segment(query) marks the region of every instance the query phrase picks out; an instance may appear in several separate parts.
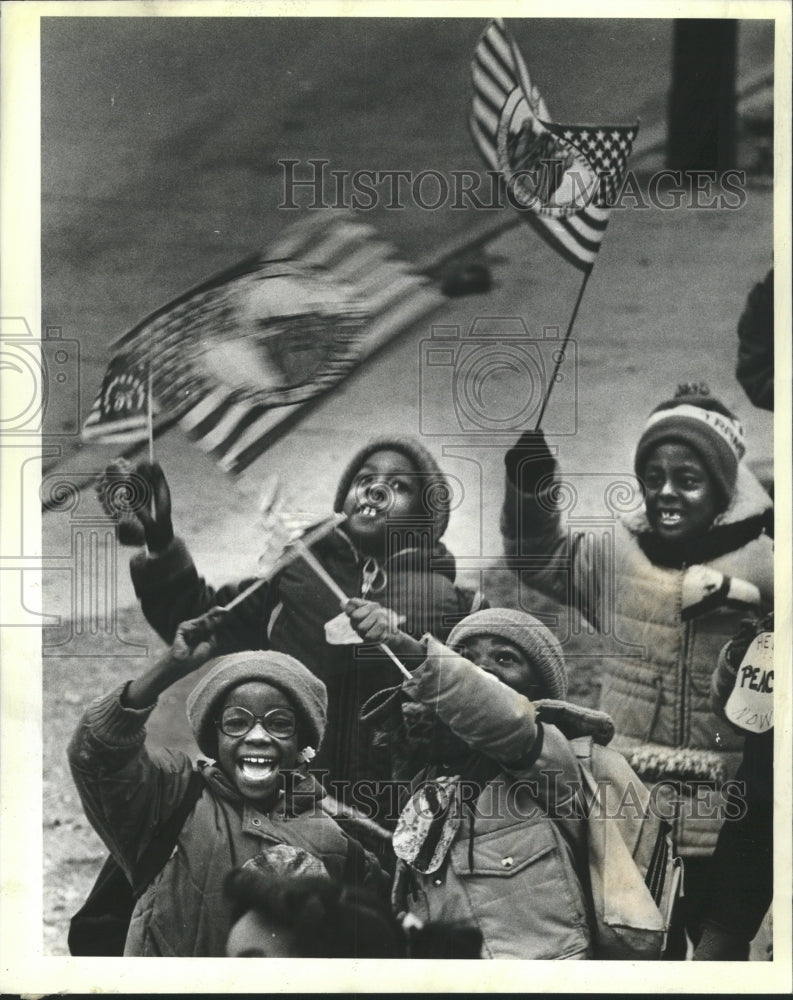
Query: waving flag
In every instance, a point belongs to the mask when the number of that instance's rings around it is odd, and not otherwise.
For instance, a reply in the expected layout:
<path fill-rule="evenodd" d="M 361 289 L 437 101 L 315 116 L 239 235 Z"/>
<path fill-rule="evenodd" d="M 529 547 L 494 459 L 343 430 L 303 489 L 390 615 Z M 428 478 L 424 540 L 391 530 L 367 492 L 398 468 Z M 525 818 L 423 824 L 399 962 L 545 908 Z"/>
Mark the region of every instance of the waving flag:
<path fill-rule="evenodd" d="M 488 166 L 502 175 L 510 202 L 547 242 L 569 262 L 587 273 L 593 266 L 608 222 L 610 210 L 623 179 L 638 126 L 582 126 L 553 124 L 544 101 L 532 82 L 517 46 L 501 20 L 490 21 L 477 44 L 472 62 L 473 101 L 469 123 L 473 140 Z"/>
<path fill-rule="evenodd" d="M 148 364 L 144 361 L 135 362 L 126 355 L 119 355 L 112 360 L 82 431 L 82 441 L 106 444 L 144 442 L 148 436 L 149 403 Z"/>
<path fill-rule="evenodd" d="M 151 394 L 163 419 L 175 419 L 195 445 L 213 456 L 224 471 L 240 474 L 264 452 L 278 426 L 292 418 L 307 402 L 331 389 L 388 340 L 441 305 L 444 300 L 439 288 L 396 256 L 393 246 L 378 238 L 373 227 L 337 210 L 314 212 L 284 231 L 264 253 L 253 256 L 186 292 L 147 317 L 113 344 L 116 352 L 83 432 L 86 439 L 107 442 L 145 440 L 146 371 L 151 364 Z M 111 419 L 123 389 L 128 406 L 123 410 L 124 424 Z"/>

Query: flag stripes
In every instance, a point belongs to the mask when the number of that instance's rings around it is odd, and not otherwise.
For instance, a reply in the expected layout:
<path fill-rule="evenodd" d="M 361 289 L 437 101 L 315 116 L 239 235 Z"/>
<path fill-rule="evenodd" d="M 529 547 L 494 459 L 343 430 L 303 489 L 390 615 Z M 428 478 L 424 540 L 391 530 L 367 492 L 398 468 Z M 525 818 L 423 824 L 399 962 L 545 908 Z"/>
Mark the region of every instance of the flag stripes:
<path fill-rule="evenodd" d="M 489 23 L 476 45 L 470 68 L 473 91 L 469 128 L 474 143 L 489 169 L 499 172 L 508 194 L 513 194 L 516 174 L 527 173 L 528 162 L 519 162 L 504 144 L 504 135 L 515 136 L 521 123 L 530 124 L 535 136 L 552 135 L 558 140 L 557 151 L 570 150 L 581 156 L 597 174 L 598 182 L 592 198 L 579 211 L 554 211 L 542 204 L 522 205 L 512 196 L 509 200 L 540 236 L 569 263 L 586 272 L 593 266 L 608 223 L 610 208 L 625 172 L 638 126 L 566 126 L 553 123 L 539 91 L 531 82 L 526 65 L 514 41 L 502 21 L 498 19 Z"/>
<path fill-rule="evenodd" d="M 317 213 L 291 229 L 275 242 L 270 252 L 274 258 L 291 258 L 324 269 L 331 281 L 337 279 L 349 283 L 368 316 L 363 337 L 358 347 L 359 362 L 385 343 L 399 330 L 417 321 L 442 304 L 443 296 L 427 279 L 414 273 L 401 261 L 392 257 L 393 247 L 377 238 L 373 227 L 329 212 Z M 278 425 L 295 416 L 302 406 L 302 402 L 275 407 L 233 399 L 221 386 L 195 393 L 195 401 L 181 416 L 179 423 L 191 440 L 214 457 L 225 471 L 239 474 L 261 455 Z"/>

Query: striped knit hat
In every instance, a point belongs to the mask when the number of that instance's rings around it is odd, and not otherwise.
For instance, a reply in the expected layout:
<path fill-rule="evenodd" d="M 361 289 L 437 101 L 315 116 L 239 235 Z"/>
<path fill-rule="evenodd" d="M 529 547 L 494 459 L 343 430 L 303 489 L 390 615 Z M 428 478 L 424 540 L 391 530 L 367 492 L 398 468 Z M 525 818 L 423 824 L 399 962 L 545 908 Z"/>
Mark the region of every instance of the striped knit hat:
<path fill-rule="evenodd" d="M 367 459 L 377 451 L 395 451 L 405 456 L 424 480 L 421 492 L 423 507 L 432 517 L 436 541 L 440 539 L 448 526 L 450 505 L 452 497 L 450 484 L 430 452 L 416 439 L 406 436 L 385 436 L 372 439 L 354 455 L 343 472 L 337 488 L 334 504 L 334 511 L 340 512 L 355 475 Z"/>
<path fill-rule="evenodd" d="M 635 474 L 641 479 L 650 453 L 660 443 L 672 441 L 682 442 L 696 451 L 712 476 L 722 495 L 723 509 L 728 507 L 733 497 L 737 476 L 738 464 L 745 452 L 743 428 L 737 418 L 718 400 L 711 396 L 705 383 L 681 385 L 673 399 L 663 402 L 651 413 L 637 446 L 634 462 Z"/>
<path fill-rule="evenodd" d="M 494 635 L 512 643 L 524 652 L 531 666 L 542 679 L 544 689 L 541 697 L 562 700 L 566 699 L 568 687 L 568 675 L 561 647 L 557 639 L 543 623 L 527 613 L 507 608 L 489 608 L 472 613 L 458 623 L 452 630 L 445 644 L 450 647 L 465 643 L 466 638 L 485 635 Z"/>

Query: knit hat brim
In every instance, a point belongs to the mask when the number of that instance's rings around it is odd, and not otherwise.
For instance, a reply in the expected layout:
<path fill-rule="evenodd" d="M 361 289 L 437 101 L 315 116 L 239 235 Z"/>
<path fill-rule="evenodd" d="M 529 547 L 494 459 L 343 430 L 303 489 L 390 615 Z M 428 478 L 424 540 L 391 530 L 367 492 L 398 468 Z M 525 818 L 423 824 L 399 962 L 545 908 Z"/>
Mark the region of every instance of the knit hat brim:
<path fill-rule="evenodd" d="M 356 473 L 371 455 L 379 451 L 395 451 L 405 456 L 425 482 L 421 490 L 423 508 L 432 518 L 435 540 L 440 539 L 448 528 L 450 504 L 453 495 L 448 480 L 429 451 L 417 440 L 408 436 L 383 436 L 371 440 L 352 457 L 341 476 L 334 499 L 334 511 L 340 512 Z"/>
<path fill-rule="evenodd" d="M 283 693 L 294 704 L 300 734 L 317 750 L 322 743 L 327 720 L 327 694 L 325 685 L 297 660 L 285 653 L 258 650 L 234 653 L 219 657 L 208 663 L 209 670 L 189 693 L 186 704 L 187 717 L 200 750 L 209 757 L 215 757 L 217 750 L 215 719 L 221 703 L 230 690 L 246 682 L 257 681 L 271 685 Z"/>
<path fill-rule="evenodd" d="M 561 700 L 567 699 L 568 675 L 561 646 L 556 638 L 544 624 L 527 613 L 505 608 L 488 608 L 470 614 L 453 628 L 446 642 L 449 647 L 464 643 L 467 638 L 485 635 L 493 635 L 509 641 L 522 650 L 532 668 L 541 677 L 543 689 L 542 697 Z"/>

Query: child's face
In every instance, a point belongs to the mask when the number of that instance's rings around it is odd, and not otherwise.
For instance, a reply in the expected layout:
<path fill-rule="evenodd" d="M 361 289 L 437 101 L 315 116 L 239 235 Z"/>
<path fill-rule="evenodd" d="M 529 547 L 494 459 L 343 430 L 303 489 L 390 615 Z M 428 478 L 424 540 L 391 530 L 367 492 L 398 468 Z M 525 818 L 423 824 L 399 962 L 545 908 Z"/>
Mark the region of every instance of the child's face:
<path fill-rule="evenodd" d="M 263 804 L 273 799 L 278 791 L 280 770 L 294 768 L 297 762 L 298 742 L 294 709 L 286 695 L 266 682 L 250 681 L 239 685 L 229 692 L 221 706 L 217 718 L 218 766 L 246 799 Z"/>
<path fill-rule="evenodd" d="M 719 495 L 712 478 L 696 451 L 684 443 L 666 442 L 658 445 L 650 454 L 645 465 L 643 478 L 645 487 L 647 516 L 652 530 L 662 538 L 671 541 L 685 541 L 709 529 L 719 511 Z"/>
<path fill-rule="evenodd" d="M 487 634 L 467 637 L 463 642 L 455 646 L 456 651 L 473 663 L 495 676 L 503 683 L 532 700 L 542 697 L 542 682 L 533 669 L 524 652 L 515 643 L 497 636 Z"/>
<path fill-rule="evenodd" d="M 279 925 L 254 909 L 246 911 L 231 927 L 226 944 L 226 957 L 253 958 L 257 957 L 284 958 L 299 957 L 292 930 Z"/>
<path fill-rule="evenodd" d="M 417 516 L 421 511 L 421 482 L 410 460 L 399 452 L 391 450 L 373 452 L 355 474 L 342 507 L 343 513 L 347 515 L 345 529 L 352 540 L 362 551 L 374 555 L 382 551 L 385 539 L 386 520 L 390 518 Z"/>

